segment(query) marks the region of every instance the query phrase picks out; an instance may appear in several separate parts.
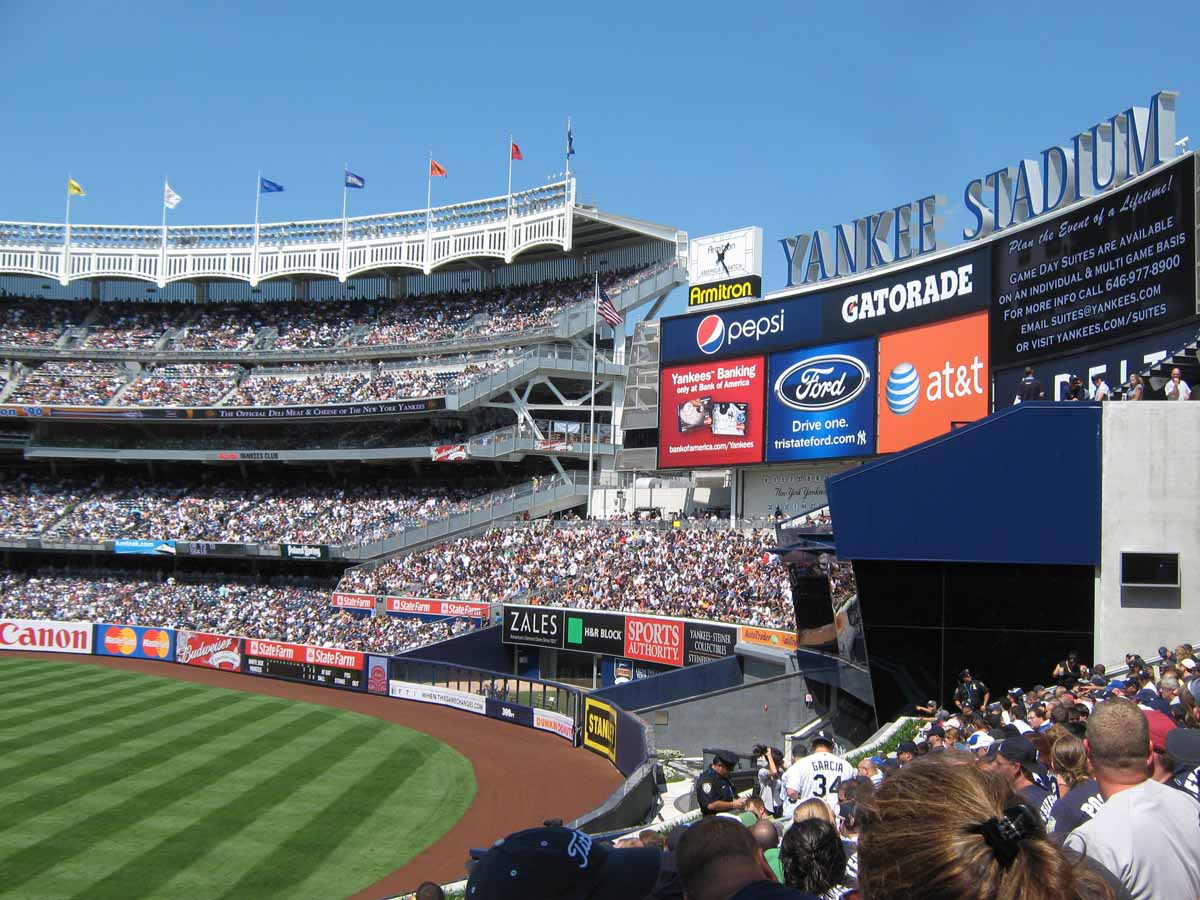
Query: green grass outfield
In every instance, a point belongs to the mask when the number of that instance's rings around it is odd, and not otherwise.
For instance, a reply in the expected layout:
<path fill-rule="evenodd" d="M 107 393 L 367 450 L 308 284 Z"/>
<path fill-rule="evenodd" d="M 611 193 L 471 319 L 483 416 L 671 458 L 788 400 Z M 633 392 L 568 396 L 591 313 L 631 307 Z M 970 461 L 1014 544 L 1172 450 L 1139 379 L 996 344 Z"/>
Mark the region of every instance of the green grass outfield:
<path fill-rule="evenodd" d="M 373 883 L 405 863 L 444 834 L 464 813 L 475 796 L 474 774 L 466 757 L 432 737 L 358 713 L 147 675 L 56 661 L 0 657 L 0 897 L 41 898 L 342 898 Z"/>

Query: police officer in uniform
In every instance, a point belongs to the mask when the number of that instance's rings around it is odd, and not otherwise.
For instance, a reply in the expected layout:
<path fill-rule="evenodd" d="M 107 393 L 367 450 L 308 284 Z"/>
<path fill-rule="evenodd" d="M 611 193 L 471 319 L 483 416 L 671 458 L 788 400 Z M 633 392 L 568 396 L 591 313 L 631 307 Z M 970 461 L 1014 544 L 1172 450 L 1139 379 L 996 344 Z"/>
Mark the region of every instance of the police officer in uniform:
<path fill-rule="evenodd" d="M 695 785 L 695 792 L 699 808 L 703 816 L 709 816 L 723 812 L 739 812 L 745 809 L 745 800 L 737 797 L 729 776 L 737 762 L 737 755 L 727 750 L 717 750 L 711 764 L 698 778 Z"/>

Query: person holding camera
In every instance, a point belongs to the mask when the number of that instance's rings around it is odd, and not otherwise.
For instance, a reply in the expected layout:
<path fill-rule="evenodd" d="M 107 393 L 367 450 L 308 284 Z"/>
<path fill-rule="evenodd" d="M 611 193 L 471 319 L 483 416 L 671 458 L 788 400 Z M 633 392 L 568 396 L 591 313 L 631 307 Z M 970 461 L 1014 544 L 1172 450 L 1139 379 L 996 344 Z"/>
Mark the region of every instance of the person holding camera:
<path fill-rule="evenodd" d="M 752 755 L 759 765 L 757 774 L 758 792 L 769 815 L 774 818 L 781 817 L 784 797 L 782 781 L 784 754 L 780 749 L 757 743 L 752 750 Z"/>

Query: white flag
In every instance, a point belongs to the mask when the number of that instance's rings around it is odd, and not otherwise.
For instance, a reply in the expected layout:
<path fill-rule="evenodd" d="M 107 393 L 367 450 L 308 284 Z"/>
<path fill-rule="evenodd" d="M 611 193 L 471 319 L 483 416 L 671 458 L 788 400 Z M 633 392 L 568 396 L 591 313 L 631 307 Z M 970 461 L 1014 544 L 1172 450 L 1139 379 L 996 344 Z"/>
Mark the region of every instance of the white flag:
<path fill-rule="evenodd" d="M 173 209 L 182 201 L 182 197 L 172 190 L 168 183 L 164 183 L 164 204 L 169 209 Z"/>

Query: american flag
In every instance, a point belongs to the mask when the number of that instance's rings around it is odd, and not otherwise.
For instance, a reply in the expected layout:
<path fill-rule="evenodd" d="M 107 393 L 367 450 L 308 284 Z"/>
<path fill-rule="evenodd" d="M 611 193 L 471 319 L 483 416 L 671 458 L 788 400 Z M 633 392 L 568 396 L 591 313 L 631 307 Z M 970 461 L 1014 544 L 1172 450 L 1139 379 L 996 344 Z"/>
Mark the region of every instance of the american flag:
<path fill-rule="evenodd" d="M 598 293 L 597 304 L 597 313 L 611 326 L 615 327 L 623 323 L 624 320 L 605 291 L 601 288 Z"/>

